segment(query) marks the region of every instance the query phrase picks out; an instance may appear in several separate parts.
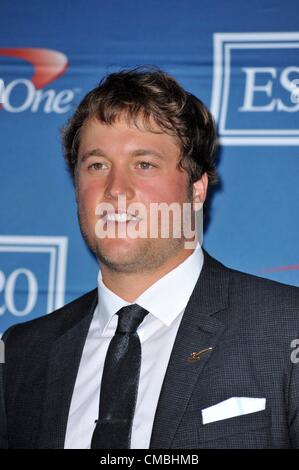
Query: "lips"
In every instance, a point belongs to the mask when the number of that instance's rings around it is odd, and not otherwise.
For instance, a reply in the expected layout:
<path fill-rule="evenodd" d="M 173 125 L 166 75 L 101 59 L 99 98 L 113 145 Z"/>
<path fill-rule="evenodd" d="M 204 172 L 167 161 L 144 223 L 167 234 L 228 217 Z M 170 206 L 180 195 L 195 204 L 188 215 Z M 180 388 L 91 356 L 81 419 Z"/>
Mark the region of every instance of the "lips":
<path fill-rule="evenodd" d="M 131 221 L 140 221 L 141 219 L 133 214 L 126 212 L 109 211 L 103 217 L 103 221 L 106 222 L 110 222 L 125 223 Z"/>

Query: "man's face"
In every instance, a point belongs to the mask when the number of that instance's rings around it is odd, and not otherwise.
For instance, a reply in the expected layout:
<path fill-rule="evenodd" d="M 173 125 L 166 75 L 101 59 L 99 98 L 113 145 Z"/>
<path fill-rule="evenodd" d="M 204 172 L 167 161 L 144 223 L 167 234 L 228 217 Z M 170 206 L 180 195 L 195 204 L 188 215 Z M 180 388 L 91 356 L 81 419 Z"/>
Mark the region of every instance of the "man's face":
<path fill-rule="evenodd" d="M 174 137 L 164 133 L 157 127 L 153 129 L 158 132 L 145 131 L 141 120 L 137 127 L 123 119 L 117 120 L 111 127 L 93 119 L 86 122 L 81 131 L 81 135 L 76 172 L 76 185 L 79 220 L 83 236 L 101 263 L 115 271 L 124 272 L 136 272 L 153 271 L 184 250 L 184 235 L 177 239 L 171 236 L 166 238 L 150 236 L 150 216 L 147 220 L 146 236 L 134 238 L 128 236 L 99 238 L 96 233 L 97 222 L 105 220 L 105 228 L 112 226 L 117 230 L 130 226 L 140 230 L 145 222 L 145 214 L 149 216 L 151 203 L 182 204 L 190 201 L 190 187 L 188 190 L 188 174 L 178 167 L 180 149 Z M 125 220 L 139 213 L 124 215 L 96 215 L 96 208 L 104 204 L 108 204 L 117 211 L 119 198 L 125 199 L 125 210 L 122 205 L 121 212 L 128 209 L 132 203 L 141 203 L 145 209 L 138 219 Z M 160 217 L 157 224 L 161 224 Z"/>

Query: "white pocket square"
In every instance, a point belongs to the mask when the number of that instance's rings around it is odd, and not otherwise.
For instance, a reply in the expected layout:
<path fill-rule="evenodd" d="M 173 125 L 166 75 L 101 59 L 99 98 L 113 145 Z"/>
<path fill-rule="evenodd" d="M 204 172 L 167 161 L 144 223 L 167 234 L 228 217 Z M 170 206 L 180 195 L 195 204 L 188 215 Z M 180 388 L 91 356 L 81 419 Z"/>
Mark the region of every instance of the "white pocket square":
<path fill-rule="evenodd" d="M 264 398 L 233 397 L 232 397 L 213 406 L 206 408 L 202 410 L 202 414 L 203 424 L 205 424 L 213 422 L 246 414 L 257 412 L 266 409 L 266 399 Z"/>

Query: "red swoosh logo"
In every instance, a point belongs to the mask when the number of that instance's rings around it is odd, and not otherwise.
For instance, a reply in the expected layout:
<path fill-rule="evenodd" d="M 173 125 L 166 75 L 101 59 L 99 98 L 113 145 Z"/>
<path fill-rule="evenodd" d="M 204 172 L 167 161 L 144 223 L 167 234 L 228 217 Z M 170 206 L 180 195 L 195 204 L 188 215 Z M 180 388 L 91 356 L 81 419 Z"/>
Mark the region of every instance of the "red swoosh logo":
<path fill-rule="evenodd" d="M 36 88 L 38 89 L 42 88 L 55 80 L 64 73 L 68 65 L 67 57 L 62 53 L 54 50 L 39 48 L 0 48 L 0 56 L 6 56 L 20 58 L 32 64 L 34 69 L 34 73 L 32 77 L 32 81 Z"/>
<path fill-rule="evenodd" d="M 279 267 L 269 268 L 259 271 L 259 273 L 270 273 L 288 271 L 299 270 L 299 264 L 297 264 L 293 265 L 281 266 Z"/>

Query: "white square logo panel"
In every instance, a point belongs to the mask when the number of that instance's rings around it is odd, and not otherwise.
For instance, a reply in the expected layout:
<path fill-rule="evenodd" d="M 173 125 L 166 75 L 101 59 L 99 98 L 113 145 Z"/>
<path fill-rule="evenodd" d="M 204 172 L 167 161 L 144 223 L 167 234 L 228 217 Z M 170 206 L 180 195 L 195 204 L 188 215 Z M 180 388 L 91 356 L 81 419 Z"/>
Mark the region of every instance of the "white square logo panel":
<path fill-rule="evenodd" d="M 65 284 L 67 257 L 67 249 L 68 241 L 66 237 L 42 236 L 0 236 L 0 319 L 1 323 L 0 332 L 4 331 L 10 324 L 30 319 L 50 312 L 64 305 Z"/>
<path fill-rule="evenodd" d="M 214 33 L 214 68 L 211 110 L 218 124 L 218 129 L 221 143 L 225 145 L 299 145 L 299 32 L 282 33 Z"/>

